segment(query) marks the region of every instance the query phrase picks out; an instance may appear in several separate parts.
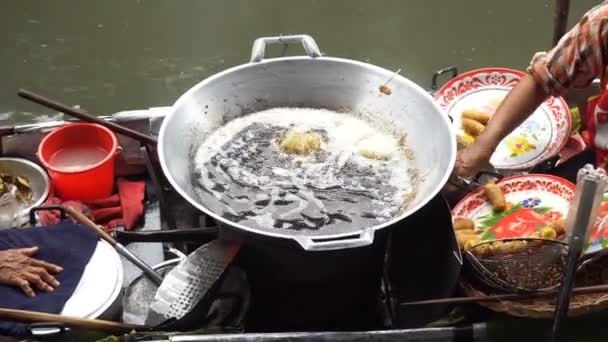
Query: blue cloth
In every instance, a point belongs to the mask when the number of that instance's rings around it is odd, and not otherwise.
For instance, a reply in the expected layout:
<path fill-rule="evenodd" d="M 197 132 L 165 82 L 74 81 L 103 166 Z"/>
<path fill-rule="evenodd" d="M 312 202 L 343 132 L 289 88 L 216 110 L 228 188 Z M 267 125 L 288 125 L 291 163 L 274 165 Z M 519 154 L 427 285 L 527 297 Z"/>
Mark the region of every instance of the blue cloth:
<path fill-rule="evenodd" d="M 61 266 L 64 270 L 55 276 L 61 285 L 51 292 L 38 291 L 33 285 L 32 287 L 36 292 L 36 296 L 31 298 L 26 295 L 18 288 L 4 285 L 0 285 L 0 307 L 14 309 L 31 310 L 50 313 L 60 313 L 66 302 L 74 292 L 89 261 L 96 247 L 98 239 L 95 233 L 83 226 L 66 221 L 56 225 L 43 227 L 0 230 L 0 250 L 38 246 L 39 250 L 33 257 L 37 259 L 46 261 Z M 23 337 L 27 332 L 27 325 L 8 321 L 0 321 L 0 335 L 16 336 Z"/>

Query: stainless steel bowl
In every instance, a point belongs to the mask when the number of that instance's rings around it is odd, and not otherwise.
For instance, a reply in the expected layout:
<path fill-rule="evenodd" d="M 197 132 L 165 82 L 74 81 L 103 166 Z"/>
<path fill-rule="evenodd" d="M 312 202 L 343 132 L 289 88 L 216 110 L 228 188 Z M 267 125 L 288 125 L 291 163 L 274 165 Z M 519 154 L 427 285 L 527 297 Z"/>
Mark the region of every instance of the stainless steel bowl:
<path fill-rule="evenodd" d="M 15 214 L 15 223 L 19 224 L 26 218 L 29 213 L 30 209 L 42 205 L 47 198 L 50 190 L 50 180 L 46 172 L 38 165 L 28 160 L 19 158 L 0 158 L 0 172 L 9 174 L 15 176 L 22 176 L 28 179 L 32 188 L 32 204 L 24 208 L 22 206 Z M 7 228 L 1 226 L 0 228 Z"/>

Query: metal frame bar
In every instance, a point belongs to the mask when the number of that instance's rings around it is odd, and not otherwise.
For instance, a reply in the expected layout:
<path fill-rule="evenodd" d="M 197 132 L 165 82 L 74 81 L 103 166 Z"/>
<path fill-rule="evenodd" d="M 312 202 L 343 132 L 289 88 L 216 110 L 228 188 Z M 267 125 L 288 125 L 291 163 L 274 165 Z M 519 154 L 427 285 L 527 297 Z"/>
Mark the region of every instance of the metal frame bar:
<path fill-rule="evenodd" d="M 568 20 L 570 5 L 570 0 L 555 0 L 555 5 L 553 35 L 553 46 L 557 45 L 557 44 L 562 37 L 567 31 Z"/>

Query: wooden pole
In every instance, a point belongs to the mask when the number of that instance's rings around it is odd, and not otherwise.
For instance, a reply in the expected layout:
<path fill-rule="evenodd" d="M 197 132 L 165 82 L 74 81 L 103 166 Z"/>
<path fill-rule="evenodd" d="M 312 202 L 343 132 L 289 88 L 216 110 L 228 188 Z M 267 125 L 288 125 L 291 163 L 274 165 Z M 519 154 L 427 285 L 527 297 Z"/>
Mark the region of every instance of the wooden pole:
<path fill-rule="evenodd" d="M 68 326 L 77 328 L 98 330 L 122 334 L 123 333 L 128 333 L 133 330 L 142 331 L 148 330 L 150 329 L 142 326 L 131 325 L 110 321 L 92 319 L 88 319 L 63 315 L 46 313 L 34 311 L 20 310 L 0 308 L 0 319 L 25 323 L 53 322 L 62 323 Z"/>

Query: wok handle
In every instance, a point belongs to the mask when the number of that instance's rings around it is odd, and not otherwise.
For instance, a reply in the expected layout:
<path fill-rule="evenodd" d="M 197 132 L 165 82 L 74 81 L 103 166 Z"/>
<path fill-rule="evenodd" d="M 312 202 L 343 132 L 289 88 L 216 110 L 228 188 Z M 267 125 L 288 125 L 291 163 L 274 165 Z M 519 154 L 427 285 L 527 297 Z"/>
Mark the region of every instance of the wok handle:
<path fill-rule="evenodd" d="M 438 70 L 434 73 L 432 77 L 430 89 L 430 93 L 434 96 L 437 91 L 439 90 L 438 81 L 439 76 L 440 76 L 446 73 L 451 73 L 451 78 L 455 78 L 458 74 L 458 70 L 456 66 L 450 66 L 445 68 Z"/>
<path fill-rule="evenodd" d="M 250 63 L 254 63 L 261 62 L 265 56 L 265 49 L 266 45 L 271 45 L 282 44 L 285 46 L 292 44 L 301 44 L 303 47 L 307 55 L 313 58 L 320 57 L 321 53 L 314 39 L 308 35 L 289 35 L 287 36 L 261 37 L 254 41 Z"/>
<path fill-rule="evenodd" d="M 201 242 L 205 243 L 217 238 L 218 232 L 218 228 L 195 228 L 191 229 L 162 230 L 154 231 L 142 231 L 130 232 L 116 231 L 112 234 L 116 239 L 118 241 L 124 245 L 134 242 Z"/>
<path fill-rule="evenodd" d="M 344 249 L 367 246 L 373 244 L 375 229 L 365 229 L 359 233 L 344 237 L 337 237 L 315 238 L 304 236 L 297 236 L 292 238 L 301 245 L 304 250 L 309 251 L 324 251 Z"/>

